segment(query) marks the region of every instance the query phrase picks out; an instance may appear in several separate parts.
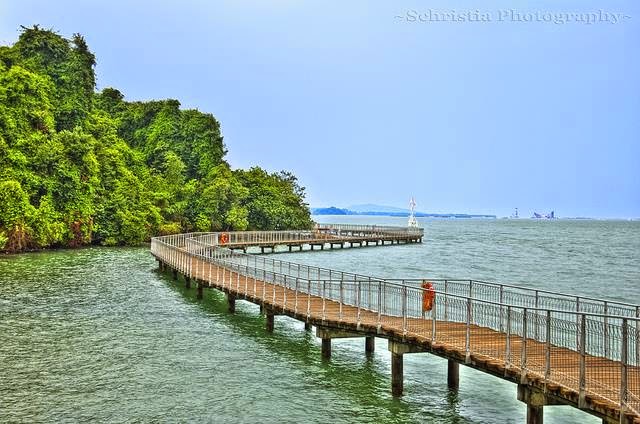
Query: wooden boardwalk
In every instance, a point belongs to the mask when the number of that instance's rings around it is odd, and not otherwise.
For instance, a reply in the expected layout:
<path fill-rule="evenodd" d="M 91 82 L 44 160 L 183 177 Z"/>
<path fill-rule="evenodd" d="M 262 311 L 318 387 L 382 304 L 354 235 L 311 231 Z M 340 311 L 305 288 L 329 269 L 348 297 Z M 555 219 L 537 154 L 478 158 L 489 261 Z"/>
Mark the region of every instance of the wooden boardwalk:
<path fill-rule="evenodd" d="M 365 337 L 367 351 L 373 350 L 373 337 L 387 338 L 392 355 L 392 393 L 402 394 L 402 356 L 409 353 L 427 352 L 449 359 L 449 386 L 455 389 L 458 383 L 458 363 L 469 366 L 518 384 L 518 398 L 528 405 L 528 422 L 541 422 L 544 405 L 571 405 L 602 418 L 604 422 L 639 422 L 640 371 L 637 365 L 637 323 L 633 318 L 593 317 L 583 313 L 568 318 L 569 310 L 540 310 L 461 297 L 453 294 L 436 292 L 436 308 L 426 314 L 420 307 L 424 292 L 421 288 L 341 273 L 338 278 L 326 279 L 326 270 L 317 269 L 317 278 L 310 278 L 310 268 L 287 262 L 259 259 L 251 255 L 238 254 L 206 242 L 202 235 L 168 240 L 153 239 L 152 251 L 164 269 L 183 274 L 188 284 L 195 283 L 200 297 L 204 288 L 213 288 L 227 292 L 230 310 L 234 311 L 236 298 L 260 304 L 266 314 L 268 330 L 273 330 L 274 316 L 285 315 L 316 326 L 318 336 L 322 338 L 323 356 L 331 356 L 331 338 L 344 337 Z M 610 357 L 590 353 L 599 351 L 587 330 L 603 320 L 608 332 L 614 332 L 618 320 L 624 325 L 616 337 L 609 336 L 603 348 L 612 350 Z M 614 352 L 618 343 L 624 344 L 624 352 Z"/>

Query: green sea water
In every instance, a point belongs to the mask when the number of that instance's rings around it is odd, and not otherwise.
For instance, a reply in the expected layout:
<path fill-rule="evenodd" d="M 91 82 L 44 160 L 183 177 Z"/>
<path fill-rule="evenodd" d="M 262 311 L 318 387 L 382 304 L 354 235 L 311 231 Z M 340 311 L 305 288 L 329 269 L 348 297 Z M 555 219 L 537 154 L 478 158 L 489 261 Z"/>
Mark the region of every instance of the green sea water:
<path fill-rule="evenodd" d="M 0 256 L 0 422 L 297 422 L 336 423 L 366 422 L 523 423 L 526 409 L 516 398 L 515 385 L 461 366 L 461 387 L 456 395 L 446 389 L 446 361 L 428 354 L 405 355 L 405 395 L 399 400 L 390 396 L 390 357 L 384 339 L 377 339 L 375 356 L 366 358 L 363 339 L 334 340 L 331 361 L 321 360 L 319 339 L 294 320 L 277 316 L 274 334 L 268 334 L 256 305 L 238 301 L 235 314 L 228 314 L 223 294 L 207 289 L 204 301 L 196 301 L 195 292 L 159 273 L 147 248 L 93 248 Z M 640 221 L 431 220 L 421 222 L 426 232 L 424 244 L 281 254 L 278 258 L 384 277 L 458 277 L 496 281 L 640 304 Z M 569 407 L 546 407 L 546 423 L 600 422 L 595 418 Z M 380 217 L 315 217 L 320 221 L 404 225 L 406 220 Z"/>

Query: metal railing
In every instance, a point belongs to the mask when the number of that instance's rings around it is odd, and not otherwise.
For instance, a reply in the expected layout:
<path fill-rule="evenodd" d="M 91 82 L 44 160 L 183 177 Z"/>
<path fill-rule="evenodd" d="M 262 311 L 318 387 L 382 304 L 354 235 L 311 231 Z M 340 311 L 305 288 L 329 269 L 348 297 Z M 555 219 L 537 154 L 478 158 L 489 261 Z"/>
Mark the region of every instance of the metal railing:
<path fill-rule="evenodd" d="M 208 244 L 213 245 L 239 246 L 264 245 L 272 245 L 292 243 L 336 242 L 354 240 L 416 239 L 422 238 L 424 234 L 423 228 L 361 225 L 329 224 L 316 224 L 313 230 L 257 231 L 221 232 L 217 233 L 200 233 L 199 237 Z M 221 241 L 223 234 L 225 241 Z"/>
<path fill-rule="evenodd" d="M 472 280 L 453 280 L 429 279 L 435 286 L 436 299 L 433 309 L 425 315 L 422 309 L 424 290 L 420 286 L 422 279 L 390 280 L 306 265 L 259 256 L 237 253 L 217 245 L 219 233 L 195 233 L 152 238 L 152 254 L 187 276 L 199 272 L 199 277 L 213 285 L 226 287 L 267 300 L 271 297 L 296 313 L 319 314 L 321 319 L 334 318 L 347 322 L 392 328 L 404 336 L 409 334 L 426 338 L 433 344 L 445 344 L 464 352 L 467 358 L 479 356 L 499 361 L 508 369 L 516 370 L 524 380 L 535 377 L 543 380 L 545 384 L 556 384 L 578 392 L 581 403 L 588 396 L 616 405 L 620 411 L 640 414 L 640 321 L 637 317 L 639 306 L 527 288 Z M 321 299 L 322 310 L 312 310 L 313 297 Z M 284 295 L 284 300 L 275 295 L 278 287 Z M 257 292 L 260 283 L 263 293 Z"/>

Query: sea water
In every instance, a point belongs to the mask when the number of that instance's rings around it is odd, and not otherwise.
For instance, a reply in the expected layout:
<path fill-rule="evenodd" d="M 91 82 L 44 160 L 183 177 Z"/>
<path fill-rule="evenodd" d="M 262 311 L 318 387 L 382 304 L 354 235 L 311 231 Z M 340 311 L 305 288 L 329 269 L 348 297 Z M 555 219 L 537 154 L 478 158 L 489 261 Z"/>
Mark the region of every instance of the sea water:
<path fill-rule="evenodd" d="M 147 248 L 91 248 L 0 256 L 0 422 L 284 422 L 344 423 L 363 422 L 522 423 L 527 409 L 516 397 L 516 385 L 462 366 L 458 394 L 446 390 L 446 361 L 428 354 L 405 355 L 405 393 L 397 400 L 390 395 L 390 356 L 384 339 L 377 339 L 374 357 L 365 357 L 363 339 L 335 339 L 330 361 L 321 360 L 319 339 L 303 329 L 303 324 L 285 317 L 277 317 L 274 334 L 267 333 L 256 305 L 238 301 L 235 314 L 229 314 L 223 294 L 206 289 L 204 301 L 196 300 L 196 292 L 160 273 Z M 380 277 L 429 277 L 470 278 L 640 304 L 640 221 L 553 220 L 424 220 L 425 236 L 423 244 L 415 244 L 280 254 L 277 258 Z M 546 423 L 598 423 L 598 419 L 568 406 L 545 407 Z M 405 225 L 406 218 L 346 216 L 336 217 L 314 217 L 322 222 L 388 225 Z"/>

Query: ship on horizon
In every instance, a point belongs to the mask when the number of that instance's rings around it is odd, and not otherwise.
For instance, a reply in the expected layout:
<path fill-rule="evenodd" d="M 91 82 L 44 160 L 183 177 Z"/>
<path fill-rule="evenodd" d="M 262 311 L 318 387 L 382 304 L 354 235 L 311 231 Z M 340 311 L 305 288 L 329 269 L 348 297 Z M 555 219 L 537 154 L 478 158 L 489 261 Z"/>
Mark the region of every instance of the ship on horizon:
<path fill-rule="evenodd" d="M 532 218 L 535 219 L 556 219 L 554 210 L 553 212 L 552 210 L 549 214 L 542 214 L 535 212 L 533 214 Z"/>

